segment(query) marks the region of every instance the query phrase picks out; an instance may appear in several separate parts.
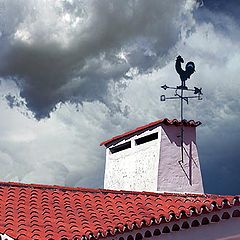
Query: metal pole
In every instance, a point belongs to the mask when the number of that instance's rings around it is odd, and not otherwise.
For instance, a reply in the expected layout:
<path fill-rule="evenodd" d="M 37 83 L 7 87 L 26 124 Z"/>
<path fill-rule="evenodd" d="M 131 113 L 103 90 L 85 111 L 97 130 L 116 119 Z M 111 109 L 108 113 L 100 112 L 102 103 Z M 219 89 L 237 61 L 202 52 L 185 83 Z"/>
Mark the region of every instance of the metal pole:
<path fill-rule="evenodd" d="M 181 161 L 183 164 L 183 156 L 184 152 L 183 145 L 184 136 L 183 121 L 183 89 L 181 89 L 181 107 L 180 105 L 181 111 Z"/>

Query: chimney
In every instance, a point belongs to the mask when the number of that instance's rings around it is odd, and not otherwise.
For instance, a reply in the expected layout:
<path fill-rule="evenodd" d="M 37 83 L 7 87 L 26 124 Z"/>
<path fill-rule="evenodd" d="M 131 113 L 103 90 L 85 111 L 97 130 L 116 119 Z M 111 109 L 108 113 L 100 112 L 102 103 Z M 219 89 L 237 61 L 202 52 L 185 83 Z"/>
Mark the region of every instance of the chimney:
<path fill-rule="evenodd" d="M 106 161 L 104 181 L 104 188 L 108 189 L 138 191 L 165 192 L 194 193 L 203 193 L 203 186 L 199 161 L 196 143 L 196 127 L 202 123 L 191 120 L 190 121 L 182 120 L 184 121 L 162 119 L 137 128 L 128 132 L 121 134 L 101 143 L 101 145 L 105 145 L 106 149 Z M 181 135 L 182 129 L 184 134 L 183 141 L 183 149 L 181 142 Z M 182 157 L 183 150 L 183 159 Z"/>

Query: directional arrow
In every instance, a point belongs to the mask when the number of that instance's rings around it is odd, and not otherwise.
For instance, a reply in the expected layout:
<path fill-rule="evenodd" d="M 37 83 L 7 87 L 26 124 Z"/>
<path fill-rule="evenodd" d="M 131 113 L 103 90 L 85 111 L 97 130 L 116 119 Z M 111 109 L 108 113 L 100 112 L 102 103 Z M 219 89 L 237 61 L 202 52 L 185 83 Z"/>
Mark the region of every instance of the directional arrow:
<path fill-rule="evenodd" d="M 202 95 L 202 88 L 200 88 L 194 87 L 194 94 L 197 94 Z"/>

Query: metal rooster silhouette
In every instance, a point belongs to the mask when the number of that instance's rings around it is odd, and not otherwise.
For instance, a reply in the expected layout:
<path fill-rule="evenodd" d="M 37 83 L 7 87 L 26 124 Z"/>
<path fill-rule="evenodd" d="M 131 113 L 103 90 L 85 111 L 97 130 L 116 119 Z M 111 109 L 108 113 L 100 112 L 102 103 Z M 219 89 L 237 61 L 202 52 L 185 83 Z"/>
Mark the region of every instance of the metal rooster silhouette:
<path fill-rule="evenodd" d="M 181 64 L 181 63 L 185 63 L 184 62 L 183 58 L 179 55 L 176 60 L 175 68 L 180 77 L 181 81 L 182 81 L 182 85 L 177 88 L 182 89 L 180 88 L 185 89 L 187 89 L 185 82 L 186 80 L 190 78 L 190 77 L 195 71 L 195 66 L 194 62 L 188 62 L 185 67 L 185 70 L 182 69 Z"/>

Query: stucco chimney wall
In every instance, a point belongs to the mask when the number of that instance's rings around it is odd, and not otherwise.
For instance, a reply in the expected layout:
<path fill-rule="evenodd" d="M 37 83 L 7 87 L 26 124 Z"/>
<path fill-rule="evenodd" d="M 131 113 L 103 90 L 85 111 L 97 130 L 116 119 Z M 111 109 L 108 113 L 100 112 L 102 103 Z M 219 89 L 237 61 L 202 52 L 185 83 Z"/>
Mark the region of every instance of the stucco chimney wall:
<path fill-rule="evenodd" d="M 104 181 L 104 188 L 108 189 L 138 191 L 165 192 L 203 193 L 203 188 L 201 172 L 196 143 L 196 126 L 184 126 L 184 154 L 183 163 L 181 160 L 181 125 L 167 125 L 163 122 L 155 125 L 150 125 L 144 128 L 138 128 L 139 130 L 130 132 L 130 134 L 124 134 L 106 143 L 106 161 Z"/>

